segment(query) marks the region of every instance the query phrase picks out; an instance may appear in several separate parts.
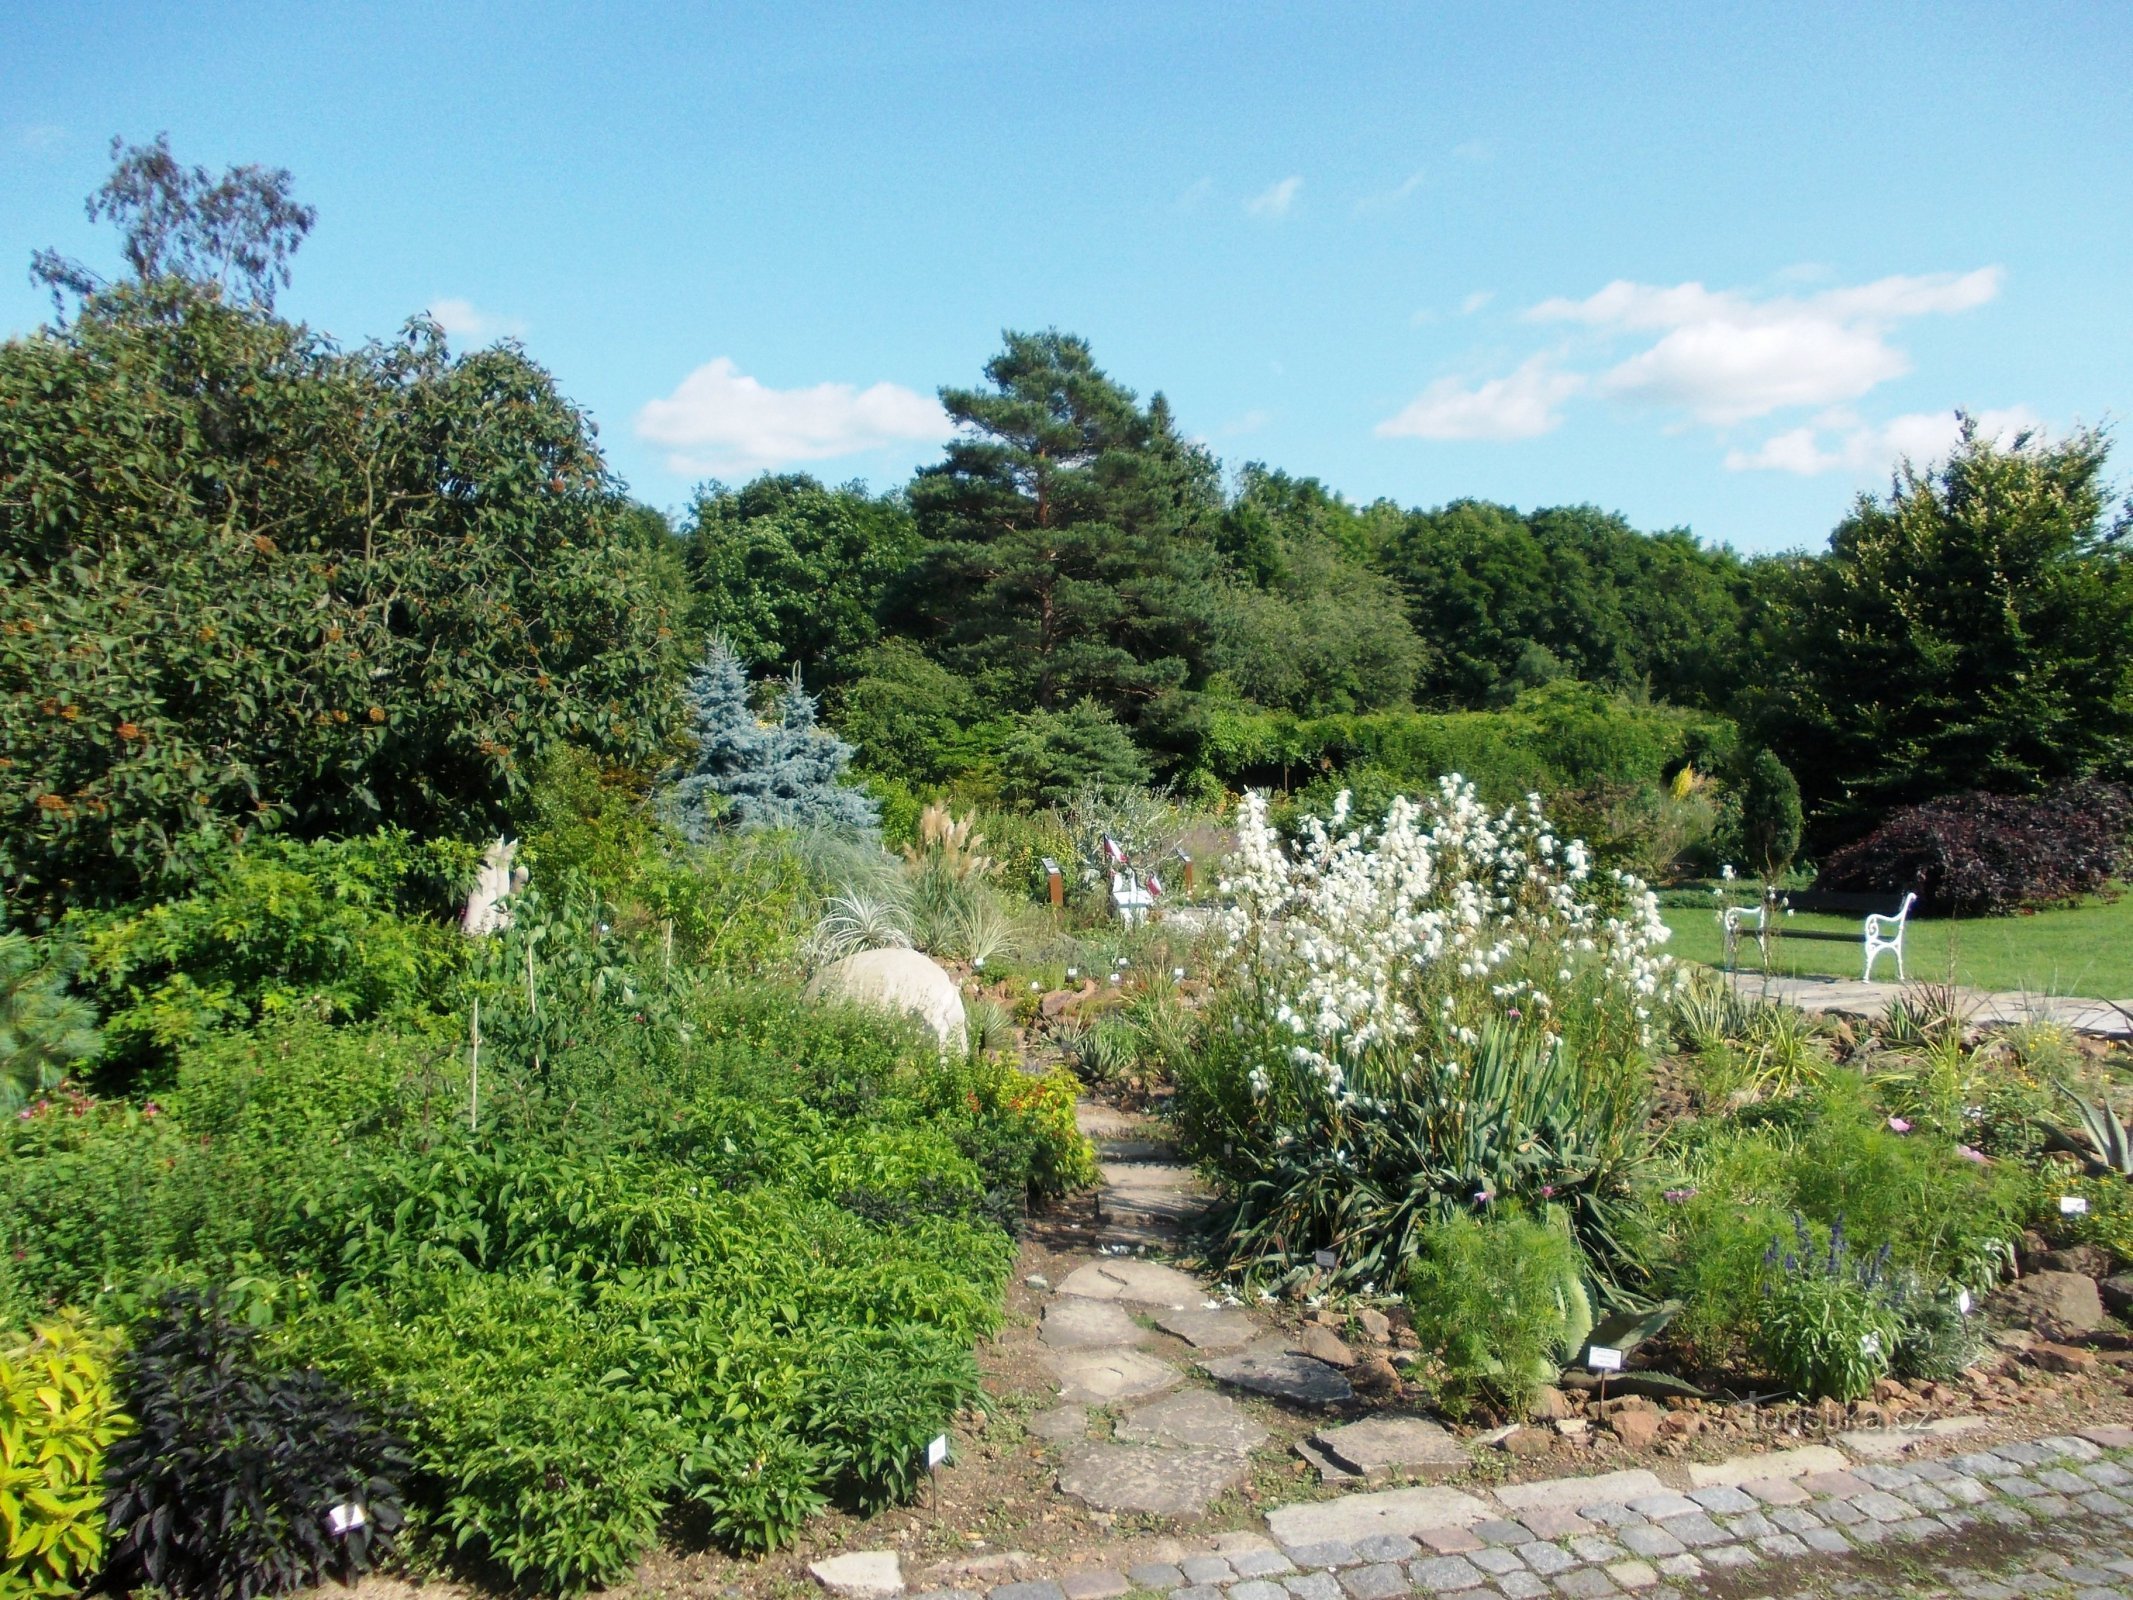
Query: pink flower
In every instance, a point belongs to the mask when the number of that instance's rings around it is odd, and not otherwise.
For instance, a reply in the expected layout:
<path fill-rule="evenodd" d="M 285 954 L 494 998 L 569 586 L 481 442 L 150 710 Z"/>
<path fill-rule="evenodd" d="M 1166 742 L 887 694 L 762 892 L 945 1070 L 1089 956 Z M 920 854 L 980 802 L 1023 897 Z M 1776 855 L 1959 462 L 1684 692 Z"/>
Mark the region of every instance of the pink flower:
<path fill-rule="evenodd" d="M 1903 1117 L 1891 1115 L 1887 1120 L 1887 1126 L 1893 1131 L 1899 1134 L 1908 1133 L 1912 1128 L 1911 1122 Z"/>
<path fill-rule="evenodd" d="M 1992 1164 L 1990 1158 L 1980 1151 L 1966 1144 L 1959 1144 L 1956 1148 L 1956 1153 L 1962 1158 L 1981 1165 L 1987 1165 Z"/>
<path fill-rule="evenodd" d="M 1698 1193 L 1697 1189 L 1692 1187 L 1665 1190 L 1663 1197 L 1667 1202 L 1675 1204 L 1683 1203 L 1692 1198 Z"/>
<path fill-rule="evenodd" d="M 1473 1200 L 1476 1205 L 1483 1205 L 1489 1203 L 1495 1198 L 1494 1191 L 1483 1189 L 1476 1191 Z"/>

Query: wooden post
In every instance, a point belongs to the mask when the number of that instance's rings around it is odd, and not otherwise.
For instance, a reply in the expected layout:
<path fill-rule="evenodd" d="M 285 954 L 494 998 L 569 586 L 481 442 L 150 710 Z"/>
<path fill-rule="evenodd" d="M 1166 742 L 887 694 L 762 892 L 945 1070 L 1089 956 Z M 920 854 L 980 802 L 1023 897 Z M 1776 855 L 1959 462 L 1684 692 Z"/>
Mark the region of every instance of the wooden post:
<path fill-rule="evenodd" d="M 1046 877 L 1048 900 L 1053 910 L 1062 910 L 1064 905 L 1063 873 L 1058 863 L 1051 858 L 1044 858 L 1042 864 Z"/>
<path fill-rule="evenodd" d="M 1183 865 L 1183 879 L 1186 897 L 1190 899 L 1195 892 L 1196 884 L 1196 865 L 1192 857 L 1181 848 L 1176 852 Z"/>

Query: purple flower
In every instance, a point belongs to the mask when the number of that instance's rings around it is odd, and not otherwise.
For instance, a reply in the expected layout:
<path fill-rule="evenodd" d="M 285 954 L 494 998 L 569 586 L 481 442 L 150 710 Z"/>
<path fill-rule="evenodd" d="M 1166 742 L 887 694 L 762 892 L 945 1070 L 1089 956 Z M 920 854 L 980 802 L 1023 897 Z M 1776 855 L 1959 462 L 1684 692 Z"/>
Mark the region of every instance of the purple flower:
<path fill-rule="evenodd" d="M 1484 1205 L 1492 1201 L 1495 1197 L 1494 1192 L 1486 1189 L 1476 1191 L 1473 1197 L 1474 1204 Z"/>
<path fill-rule="evenodd" d="M 1699 1191 L 1693 1187 L 1669 1189 L 1665 1191 L 1663 1197 L 1668 1203 L 1681 1204 L 1694 1197 Z"/>
<path fill-rule="evenodd" d="M 1539 1191 L 1541 1197 L 1546 1198 L 1553 1197 L 1556 1192 L 1556 1187 L 1551 1184 L 1542 1186 Z"/>

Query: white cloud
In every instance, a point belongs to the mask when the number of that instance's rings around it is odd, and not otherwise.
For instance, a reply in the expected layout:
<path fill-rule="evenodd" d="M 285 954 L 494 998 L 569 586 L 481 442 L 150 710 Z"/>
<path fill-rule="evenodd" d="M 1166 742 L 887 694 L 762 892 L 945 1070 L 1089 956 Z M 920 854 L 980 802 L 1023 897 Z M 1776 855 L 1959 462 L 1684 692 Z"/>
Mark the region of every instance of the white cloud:
<path fill-rule="evenodd" d="M 1387 191 L 1364 196 L 1355 203 L 1355 212 L 1360 215 L 1392 209 L 1402 203 L 1425 184 L 1428 176 L 1426 169 L 1418 169 L 1398 185 Z"/>
<path fill-rule="evenodd" d="M 1535 356 L 1506 377 L 1491 378 L 1469 388 L 1453 377 L 1435 381 L 1398 414 L 1379 423 L 1374 431 L 1379 438 L 1408 437 L 1436 440 L 1517 440 L 1549 433 L 1560 424 L 1559 404 L 1587 385 L 1583 376 L 1553 368 L 1545 356 Z"/>
<path fill-rule="evenodd" d="M 1278 218 L 1288 214 L 1303 187 L 1303 178 L 1291 175 L 1276 182 L 1260 194 L 1246 201 L 1244 209 L 1249 215 L 1265 218 Z"/>
<path fill-rule="evenodd" d="M 523 337 L 528 325 L 522 320 L 485 312 L 465 298 L 447 297 L 434 300 L 427 309 L 428 315 L 451 337 L 472 341 L 509 337 Z"/>
<path fill-rule="evenodd" d="M 1494 291 L 1479 290 L 1468 294 L 1462 301 L 1460 309 L 1463 315 L 1471 315 L 1486 307 L 1494 298 Z"/>
<path fill-rule="evenodd" d="M 953 424 L 936 400 L 899 385 L 880 381 L 865 389 L 834 381 L 788 390 L 773 389 L 738 371 L 731 359 L 722 356 L 693 370 L 670 396 L 645 403 L 634 420 L 638 436 L 669 449 L 668 467 L 678 473 L 740 474 L 798 463 L 846 456 L 897 443 L 937 443 L 952 435 Z"/>
<path fill-rule="evenodd" d="M 1724 426 L 1790 407 L 1823 406 L 1858 398 L 1910 369 L 1909 357 L 1889 340 L 1895 323 L 1920 316 L 1954 314 L 1987 303 L 1999 293 L 2001 269 L 1989 267 L 1962 274 L 1900 275 L 1804 297 L 1781 295 L 1758 299 L 1737 291 L 1714 291 L 1695 281 L 1667 287 L 1617 280 L 1584 300 L 1548 299 L 1530 309 L 1529 320 L 1575 322 L 1613 336 L 1657 332 L 1658 340 L 1600 375 L 1595 388 L 1603 394 L 1684 409 L 1699 421 Z"/>
<path fill-rule="evenodd" d="M 1724 466 L 1734 471 L 1781 471 L 1809 477 L 1842 470 L 1861 477 L 1879 474 L 1905 458 L 1921 464 L 1944 458 L 1959 438 L 1959 421 L 1951 411 L 1903 414 L 1878 425 L 1865 423 L 1846 410 L 1827 413 L 1809 424 L 1779 432 L 1753 450 L 1733 449 L 1725 455 Z M 2000 440 L 2041 428 L 2041 419 L 2026 406 L 1983 411 L 1975 416 L 1980 434 Z"/>
<path fill-rule="evenodd" d="M 40 123 L 26 126 L 20 130 L 17 136 L 17 144 L 26 151 L 41 152 L 57 147 L 66 137 L 66 130 L 62 125 L 51 123 Z"/>

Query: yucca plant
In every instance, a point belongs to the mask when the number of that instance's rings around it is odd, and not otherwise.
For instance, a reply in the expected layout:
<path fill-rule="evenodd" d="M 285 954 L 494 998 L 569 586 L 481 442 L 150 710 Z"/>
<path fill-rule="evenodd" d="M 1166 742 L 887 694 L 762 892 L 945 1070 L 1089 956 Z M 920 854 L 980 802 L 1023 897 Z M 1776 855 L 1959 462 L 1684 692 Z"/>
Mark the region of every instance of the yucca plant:
<path fill-rule="evenodd" d="M 827 965 L 855 953 L 879 948 L 908 948 L 912 942 L 905 909 L 890 897 L 849 889 L 828 899 L 809 942 L 809 953 L 816 965 Z"/>

